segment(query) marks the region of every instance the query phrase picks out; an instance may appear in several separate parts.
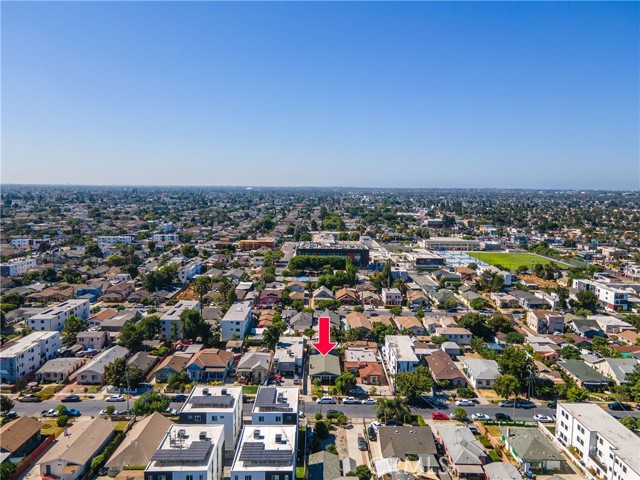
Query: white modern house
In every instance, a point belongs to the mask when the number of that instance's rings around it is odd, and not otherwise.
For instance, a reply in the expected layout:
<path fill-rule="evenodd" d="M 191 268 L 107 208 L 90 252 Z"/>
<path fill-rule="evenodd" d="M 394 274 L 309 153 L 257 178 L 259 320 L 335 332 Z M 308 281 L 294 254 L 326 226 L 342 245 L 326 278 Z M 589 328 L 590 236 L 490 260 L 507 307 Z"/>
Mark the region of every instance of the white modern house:
<path fill-rule="evenodd" d="M 558 403 L 557 407 L 555 437 L 562 445 L 575 448 L 585 466 L 594 469 L 597 475 L 608 480 L 623 480 L 640 478 L 640 438 L 596 404 L 582 403 Z"/>
<path fill-rule="evenodd" d="M 248 425 L 244 427 L 231 469 L 230 480 L 295 480 L 295 476 L 297 441 L 297 426 L 273 425 L 269 426 L 263 425 Z"/>
<path fill-rule="evenodd" d="M 220 320 L 221 336 L 221 341 L 228 341 L 234 339 L 234 337 L 240 340 L 243 340 L 247 332 L 251 322 L 252 308 L 253 303 L 250 301 L 246 301 L 233 304 L 222 319 Z"/>
<path fill-rule="evenodd" d="M 298 387 L 267 387 L 263 386 L 259 388 L 253 407 L 252 414 L 252 425 L 298 425 L 299 399 L 299 391 Z"/>
<path fill-rule="evenodd" d="M 37 264 L 35 258 L 24 258 L 20 259 L 12 259 L 5 263 L 0 264 L 0 275 L 6 277 L 15 277 L 24 275 L 32 269 L 36 268 Z"/>
<path fill-rule="evenodd" d="M 304 337 L 299 337 L 281 336 L 276 347 L 274 357 L 274 366 L 278 369 L 281 374 L 302 374 L 304 354 L 304 346 L 305 342 Z"/>
<path fill-rule="evenodd" d="M 65 324 L 66 319 L 73 315 L 81 318 L 87 320 L 90 313 L 90 303 L 88 299 L 71 299 L 52 307 L 48 308 L 37 314 L 29 318 L 27 322 L 30 329 L 42 331 L 59 331 L 63 329 Z"/>
<path fill-rule="evenodd" d="M 161 331 L 161 335 L 163 339 L 173 338 L 174 337 L 180 339 L 182 336 L 180 329 L 180 315 L 187 310 L 194 310 L 198 311 L 200 307 L 200 303 L 196 300 L 181 300 L 160 317 Z"/>
<path fill-rule="evenodd" d="M 179 242 L 179 235 L 174 233 L 161 233 L 159 234 L 155 234 L 152 236 L 152 240 L 157 243 L 167 242 L 170 243 L 175 243 Z"/>
<path fill-rule="evenodd" d="M 395 375 L 399 373 L 408 372 L 413 372 L 419 364 L 419 360 L 415 353 L 415 346 L 410 337 L 405 335 L 387 335 L 385 338 L 385 343 L 382 349 L 382 354 L 392 383 L 395 384 Z"/>
<path fill-rule="evenodd" d="M 224 444 L 224 427 L 220 425 L 172 425 L 144 470 L 144 480 L 223 480 Z"/>
<path fill-rule="evenodd" d="M 115 235 L 111 236 L 101 236 L 97 237 L 97 244 L 102 247 L 103 246 L 114 246 L 119 244 L 128 245 L 133 243 L 135 237 L 132 235 Z"/>
<path fill-rule="evenodd" d="M 573 279 L 573 288 L 579 291 L 585 290 L 594 292 L 598 299 L 602 307 L 609 311 L 626 310 L 630 307 L 628 302 L 629 292 L 594 280 L 586 279 Z"/>
<path fill-rule="evenodd" d="M 57 350 L 62 347 L 61 334 L 57 331 L 42 331 L 38 332 L 34 332 L 20 339 L 14 344 L 4 350 L 0 351 L 0 376 L 3 382 L 13 382 L 35 372 L 45 363 L 57 355 Z"/>
<path fill-rule="evenodd" d="M 395 288 L 382 288 L 382 300 L 384 305 L 400 305 L 402 302 L 402 295 L 399 289 Z"/>
<path fill-rule="evenodd" d="M 224 447 L 228 456 L 232 456 L 241 431 L 243 421 L 242 414 L 242 386 L 211 386 L 197 385 L 193 389 L 179 412 L 180 424 L 191 425 L 222 425 L 224 429 Z"/>

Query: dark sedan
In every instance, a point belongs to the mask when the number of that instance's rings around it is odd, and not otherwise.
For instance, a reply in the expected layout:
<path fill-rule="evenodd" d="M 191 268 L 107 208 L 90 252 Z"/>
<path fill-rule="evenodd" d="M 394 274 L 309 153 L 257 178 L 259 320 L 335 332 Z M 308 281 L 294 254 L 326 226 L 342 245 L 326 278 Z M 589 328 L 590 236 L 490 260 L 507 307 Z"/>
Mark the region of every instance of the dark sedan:
<path fill-rule="evenodd" d="M 67 396 L 62 398 L 61 401 L 62 402 L 80 402 L 81 400 L 79 396 L 77 395 L 69 395 Z"/>
<path fill-rule="evenodd" d="M 171 402 L 185 402 L 187 398 L 187 396 L 182 394 L 178 394 L 171 397 Z"/>
<path fill-rule="evenodd" d="M 510 421 L 511 419 L 511 417 L 509 415 L 499 412 L 495 414 L 495 419 L 501 421 Z"/>
<path fill-rule="evenodd" d="M 632 408 L 629 404 L 620 402 L 613 402 L 608 404 L 608 408 L 611 410 L 628 410 L 628 411 L 632 410 Z"/>

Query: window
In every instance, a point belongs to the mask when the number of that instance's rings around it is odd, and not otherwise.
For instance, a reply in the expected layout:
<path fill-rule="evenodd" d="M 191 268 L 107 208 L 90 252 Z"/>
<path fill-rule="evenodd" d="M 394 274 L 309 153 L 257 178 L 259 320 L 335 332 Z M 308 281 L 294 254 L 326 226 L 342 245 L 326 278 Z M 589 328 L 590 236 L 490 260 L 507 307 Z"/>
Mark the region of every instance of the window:
<path fill-rule="evenodd" d="M 193 480 L 193 475 L 186 475 L 186 480 Z"/>
<path fill-rule="evenodd" d="M 275 420 L 276 422 L 280 422 L 282 421 L 282 417 L 278 416 L 276 416 Z"/>
<path fill-rule="evenodd" d="M 201 420 L 201 416 L 199 415 L 195 415 L 194 418 L 195 422 L 200 422 Z"/>
<path fill-rule="evenodd" d="M 218 421 L 218 417 L 215 415 L 214 414 L 211 418 L 211 421 L 215 422 Z"/>
<path fill-rule="evenodd" d="M 245 475 L 244 480 L 251 480 L 251 475 Z"/>
<path fill-rule="evenodd" d="M 158 475 L 158 480 L 166 480 L 166 475 Z"/>
<path fill-rule="evenodd" d="M 264 422 L 265 420 L 264 421 L 264 416 L 259 416 L 258 419 L 259 422 Z"/>

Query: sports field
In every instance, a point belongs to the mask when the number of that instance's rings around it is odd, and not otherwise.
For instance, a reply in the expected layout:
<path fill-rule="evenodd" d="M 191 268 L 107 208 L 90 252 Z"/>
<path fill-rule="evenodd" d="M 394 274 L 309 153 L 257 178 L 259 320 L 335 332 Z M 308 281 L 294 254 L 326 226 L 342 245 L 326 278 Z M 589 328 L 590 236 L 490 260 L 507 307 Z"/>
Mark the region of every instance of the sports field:
<path fill-rule="evenodd" d="M 551 262 L 551 260 L 534 254 L 528 253 L 483 252 L 468 252 L 468 255 L 491 265 L 501 265 L 513 271 L 514 271 L 521 266 L 525 266 L 531 269 L 532 265 L 539 264 L 545 265 Z M 562 266 L 566 265 L 562 262 L 556 261 L 558 265 Z"/>

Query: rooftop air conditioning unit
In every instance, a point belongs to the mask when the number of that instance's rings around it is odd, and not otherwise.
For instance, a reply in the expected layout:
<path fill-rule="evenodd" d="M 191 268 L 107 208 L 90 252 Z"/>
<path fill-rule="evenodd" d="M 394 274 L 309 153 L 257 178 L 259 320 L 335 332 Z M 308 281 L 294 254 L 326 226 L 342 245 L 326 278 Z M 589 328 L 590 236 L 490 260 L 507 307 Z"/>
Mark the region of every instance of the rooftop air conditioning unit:
<path fill-rule="evenodd" d="M 227 390 L 228 389 L 224 388 L 221 390 L 221 394 L 223 395 L 227 395 Z"/>
<path fill-rule="evenodd" d="M 186 430 L 184 429 L 179 429 L 178 432 L 178 438 L 184 438 L 186 434 Z"/>
<path fill-rule="evenodd" d="M 253 433 L 254 440 L 255 439 L 259 439 L 260 437 L 260 431 L 259 429 L 255 429 Z"/>
<path fill-rule="evenodd" d="M 205 395 L 209 395 L 209 390 L 208 388 L 204 388 L 203 390 L 203 394 Z"/>
<path fill-rule="evenodd" d="M 275 438 L 276 443 L 282 443 L 282 436 L 281 434 L 277 434 L 276 433 Z"/>
<path fill-rule="evenodd" d="M 205 431 L 201 431 L 199 435 L 199 440 L 206 440 L 207 436 L 207 432 Z"/>

